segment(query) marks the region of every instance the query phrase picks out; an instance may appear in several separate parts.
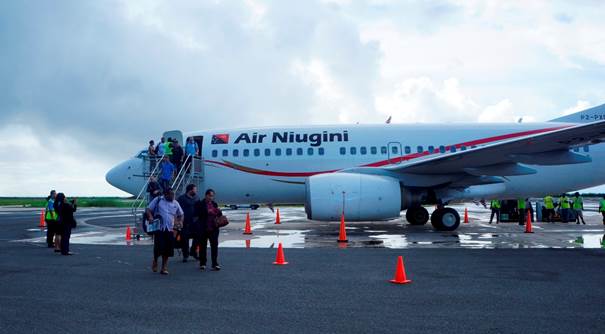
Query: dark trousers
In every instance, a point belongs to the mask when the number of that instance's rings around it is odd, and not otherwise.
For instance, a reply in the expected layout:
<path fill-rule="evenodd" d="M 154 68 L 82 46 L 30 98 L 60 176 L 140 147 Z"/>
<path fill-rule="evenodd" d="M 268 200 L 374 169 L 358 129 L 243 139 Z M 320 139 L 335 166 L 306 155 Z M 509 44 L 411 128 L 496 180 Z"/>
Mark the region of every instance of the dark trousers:
<path fill-rule="evenodd" d="M 519 225 L 523 225 L 525 224 L 526 216 L 526 209 L 518 209 L 519 215 Z"/>
<path fill-rule="evenodd" d="M 199 256 L 200 260 L 200 265 L 206 265 L 207 260 L 207 256 L 206 251 L 208 241 L 210 242 L 211 252 L 212 266 L 217 266 L 218 264 L 217 257 L 218 259 L 218 244 L 219 230 L 217 229 L 212 231 L 204 231 L 201 237 L 200 252 Z"/>
<path fill-rule="evenodd" d="M 56 221 L 48 220 L 46 222 L 47 226 L 46 239 L 46 241 L 49 248 L 54 247 L 54 238 L 55 234 L 61 234 L 57 230 L 58 226 L 56 225 L 58 224 Z"/>
<path fill-rule="evenodd" d="M 65 226 L 61 234 L 61 253 L 65 255 L 69 253 L 69 247 L 71 232 L 72 228 L 70 227 Z"/>
<path fill-rule="evenodd" d="M 197 249 L 201 242 L 201 237 L 193 235 L 186 233 L 182 233 L 180 237 L 180 243 L 183 259 L 187 259 L 190 255 L 197 259 L 199 257 Z M 190 240 L 192 240 L 191 245 L 189 245 Z"/>
<path fill-rule="evenodd" d="M 169 188 L 170 188 L 170 180 L 165 179 L 161 178 L 159 181 L 160 186 L 162 189 L 162 191 L 164 191 Z"/>
<path fill-rule="evenodd" d="M 496 222 L 499 222 L 500 218 L 500 209 L 491 209 L 491 214 L 489 223 L 490 222 L 491 224 L 494 217 L 495 215 L 496 217 Z"/>
<path fill-rule="evenodd" d="M 569 210 L 571 209 L 564 208 L 562 209 L 561 210 L 561 214 L 560 212 L 562 222 L 567 223 L 568 223 L 569 217 Z"/>
<path fill-rule="evenodd" d="M 544 212 L 544 216 L 542 220 L 548 222 L 553 222 L 554 213 L 554 209 L 546 209 L 542 212 Z"/>
<path fill-rule="evenodd" d="M 601 212 L 603 217 L 603 224 L 605 224 L 605 211 Z"/>

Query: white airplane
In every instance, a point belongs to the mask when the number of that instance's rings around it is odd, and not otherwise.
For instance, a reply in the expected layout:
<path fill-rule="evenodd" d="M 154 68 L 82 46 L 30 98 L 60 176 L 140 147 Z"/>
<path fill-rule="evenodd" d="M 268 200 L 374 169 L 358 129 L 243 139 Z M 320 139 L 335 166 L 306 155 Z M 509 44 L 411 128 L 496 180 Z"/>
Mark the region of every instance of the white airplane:
<path fill-rule="evenodd" d="M 399 216 L 404 209 L 409 224 L 420 225 L 430 221 L 437 230 L 454 230 L 460 225 L 460 215 L 447 204 L 457 201 L 535 197 L 566 192 L 605 184 L 605 104 L 544 123 L 481 124 L 391 124 L 233 129 L 192 132 L 185 135 L 196 139 L 201 148 L 200 177 L 194 180 L 200 190 L 213 188 L 219 201 L 225 203 L 271 203 L 304 204 L 308 219 L 326 221 L 338 220 L 343 212 L 348 221 L 390 220 Z M 133 195 L 142 193 L 149 175 L 145 159 L 146 150 L 137 156 L 121 163 L 108 172 L 106 178 L 110 184 Z M 183 141 L 183 133 L 171 130 L 163 135 Z M 423 205 L 436 205 L 437 209 L 430 215 Z"/>

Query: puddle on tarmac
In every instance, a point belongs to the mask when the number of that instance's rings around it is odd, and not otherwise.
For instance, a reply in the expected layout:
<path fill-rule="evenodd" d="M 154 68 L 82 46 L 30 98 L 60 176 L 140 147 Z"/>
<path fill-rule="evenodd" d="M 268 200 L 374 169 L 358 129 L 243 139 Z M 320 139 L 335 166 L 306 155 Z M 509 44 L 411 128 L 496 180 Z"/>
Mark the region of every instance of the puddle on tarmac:
<path fill-rule="evenodd" d="M 571 240 L 570 243 L 581 246 L 583 248 L 589 248 L 593 249 L 604 248 L 605 250 L 605 235 L 593 234 L 584 234 L 580 236 L 578 236 L 575 240 Z"/>

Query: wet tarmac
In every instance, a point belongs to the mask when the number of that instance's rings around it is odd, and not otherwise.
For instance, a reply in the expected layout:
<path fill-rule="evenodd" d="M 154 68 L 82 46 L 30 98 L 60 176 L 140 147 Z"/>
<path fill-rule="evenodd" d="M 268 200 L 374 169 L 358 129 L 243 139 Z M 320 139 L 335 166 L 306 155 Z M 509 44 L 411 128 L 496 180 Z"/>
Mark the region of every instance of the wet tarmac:
<path fill-rule="evenodd" d="M 587 225 L 533 222 L 533 234 L 524 234 L 524 228 L 515 223 L 489 224 L 490 211 L 474 203 L 452 206 L 462 213 L 467 207 L 469 215 L 469 224 L 462 224 L 455 232 L 436 232 L 429 223 L 423 226 L 410 226 L 403 217 L 395 220 L 371 222 L 347 222 L 346 227 L 348 243 L 337 243 L 339 222 L 323 222 L 307 220 L 303 207 L 280 207 L 281 224 L 275 225 L 275 213 L 267 208 L 261 208 L 257 210 L 224 210 L 230 221 L 229 225 L 221 230 L 220 246 L 232 248 L 274 248 L 280 242 L 287 248 L 390 248 L 395 249 L 418 248 L 469 248 L 474 249 L 513 248 L 605 248 L 605 231 L 601 215 L 588 205 L 588 209 L 584 213 Z M 105 208 L 82 208 L 77 212 L 78 227 L 72 235 L 72 244 L 127 245 L 134 246 L 151 244 L 150 239 L 143 235 L 139 240 L 125 241 L 125 231 L 127 226 L 135 227 L 135 221 L 129 209 Z M 12 241 L 40 243 L 44 242 L 44 230 L 37 227 L 39 211 L 32 209 L 0 207 L 0 218 L 9 220 L 14 217 L 29 218 L 32 223 L 24 226 L 25 236 Z M 243 235 L 245 219 L 248 212 L 251 218 L 252 235 Z"/>

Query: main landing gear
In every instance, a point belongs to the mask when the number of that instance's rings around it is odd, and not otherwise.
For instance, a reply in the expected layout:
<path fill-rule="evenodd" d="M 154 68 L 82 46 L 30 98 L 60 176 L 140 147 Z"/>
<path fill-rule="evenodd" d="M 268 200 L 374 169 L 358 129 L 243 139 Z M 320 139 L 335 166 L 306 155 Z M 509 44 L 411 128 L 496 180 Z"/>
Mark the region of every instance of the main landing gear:
<path fill-rule="evenodd" d="M 439 206 L 430 216 L 431 223 L 436 230 L 443 231 L 454 231 L 460 226 L 460 216 L 457 211 L 451 208 Z M 429 213 L 423 206 L 409 208 L 406 212 L 406 220 L 412 225 L 423 225 L 427 223 L 429 219 Z"/>

